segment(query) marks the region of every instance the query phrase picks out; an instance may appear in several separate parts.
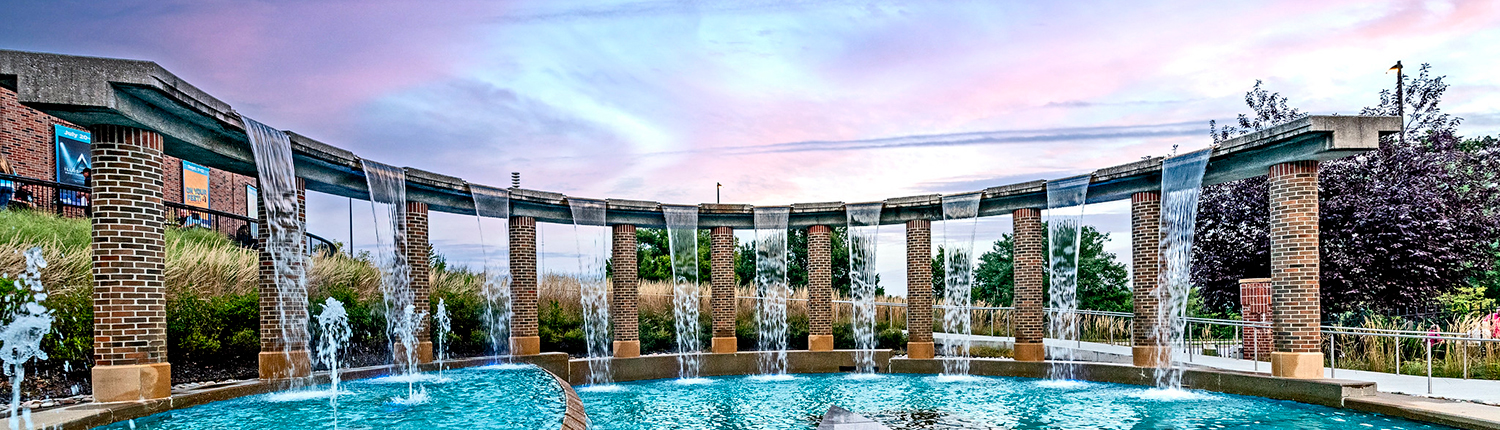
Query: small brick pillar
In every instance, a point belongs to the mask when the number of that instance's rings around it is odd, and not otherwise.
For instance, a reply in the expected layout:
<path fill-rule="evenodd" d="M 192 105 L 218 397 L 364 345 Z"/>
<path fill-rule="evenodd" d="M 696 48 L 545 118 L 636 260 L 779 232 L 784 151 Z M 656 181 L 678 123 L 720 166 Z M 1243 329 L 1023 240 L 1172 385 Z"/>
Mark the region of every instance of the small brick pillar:
<path fill-rule="evenodd" d="M 171 370 L 167 355 L 164 273 L 164 215 L 162 203 L 162 136 L 154 132 L 123 126 L 101 125 L 92 128 L 91 158 L 93 162 L 92 197 L 92 259 L 95 366 L 92 370 L 92 389 L 97 402 L 112 402 L 170 397 Z"/>
<path fill-rule="evenodd" d="M 735 240 L 732 227 L 720 227 L 711 229 L 711 304 L 713 323 L 712 352 L 718 354 L 730 354 L 737 352 L 736 323 L 738 302 L 734 269 Z"/>
<path fill-rule="evenodd" d="M 1045 361 L 1046 353 L 1043 343 L 1043 313 L 1042 294 L 1045 271 L 1044 233 L 1040 208 L 1017 209 L 1013 212 L 1014 262 L 1014 304 L 1013 329 L 1015 333 L 1014 356 L 1017 361 Z"/>
<path fill-rule="evenodd" d="M 1271 166 L 1269 174 L 1270 226 L 1274 349 L 1271 358 L 1273 376 L 1296 378 L 1323 378 L 1323 356 L 1321 349 L 1320 275 L 1318 161 L 1296 161 Z"/>
<path fill-rule="evenodd" d="M 908 343 L 907 348 L 908 357 L 914 359 L 933 359 L 935 354 L 933 335 L 933 310 L 931 224 L 929 220 L 918 219 L 906 221 L 907 314 Z"/>
<path fill-rule="evenodd" d="M 527 216 L 511 217 L 509 225 L 510 265 L 512 275 L 511 288 L 512 311 L 511 330 L 511 350 L 513 355 L 535 355 L 540 353 L 540 340 L 538 328 L 538 287 L 536 229 L 535 218 Z"/>
<path fill-rule="evenodd" d="M 808 308 L 809 326 L 808 349 L 812 351 L 831 351 L 835 347 L 832 332 L 832 304 L 831 239 L 831 227 L 824 225 L 813 225 L 807 229 L 808 245 Z"/>
<path fill-rule="evenodd" d="M 1161 261 L 1161 197 L 1159 192 L 1140 192 L 1132 195 L 1132 275 L 1134 315 L 1132 327 L 1132 347 L 1133 365 L 1140 367 L 1167 367 L 1170 363 L 1170 355 L 1163 353 L 1162 348 L 1156 346 L 1156 331 L 1159 326 L 1158 315 L 1159 303 L 1155 294 L 1158 287 Z"/>
<path fill-rule="evenodd" d="M 627 224 L 612 225 L 612 295 L 610 306 L 614 341 L 613 346 L 614 357 L 619 358 L 639 357 L 640 353 L 638 303 L 639 288 L 636 226 Z"/>
<path fill-rule="evenodd" d="M 294 326 L 300 325 L 305 327 L 309 320 L 305 275 L 305 270 L 311 263 L 306 260 L 289 262 L 289 264 L 305 267 L 292 273 L 301 273 L 305 278 L 293 281 L 302 291 L 283 298 L 276 282 L 275 266 L 267 244 L 270 233 L 267 207 L 262 201 L 258 232 L 258 240 L 261 245 L 259 256 L 259 280 L 258 284 L 261 350 L 258 356 L 259 378 L 264 379 L 281 379 L 307 376 L 311 374 L 311 360 L 305 332 L 302 339 L 294 340 L 285 339 L 282 329 L 282 312 L 277 306 L 283 307 L 288 321 Z M 306 187 L 303 178 L 297 178 L 295 183 L 297 195 L 297 223 L 306 226 Z M 306 235 L 296 237 L 296 243 L 285 245 L 285 249 L 305 252 L 307 244 Z"/>
<path fill-rule="evenodd" d="M 1246 322 L 1266 323 L 1272 321 L 1271 287 L 1273 279 L 1267 278 L 1240 279 L 1240 295 L 1242 320 Z M 1262 360 L 1269 356 L 1272 349 L 1272 337 L 1271 330 L 1267 328 L 1243 328 L 1243 339 L 1242 354 L 1244 359 Z"/>

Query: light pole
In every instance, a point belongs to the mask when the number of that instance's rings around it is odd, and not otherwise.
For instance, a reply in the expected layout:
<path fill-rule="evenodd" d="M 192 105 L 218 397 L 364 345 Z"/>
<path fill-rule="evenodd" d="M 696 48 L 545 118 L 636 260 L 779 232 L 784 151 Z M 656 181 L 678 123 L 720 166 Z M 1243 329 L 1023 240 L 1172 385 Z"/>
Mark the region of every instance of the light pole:
<path fill-rule="evenodd" d="M 716 204 L 722 203 L 721 202 L 721 195 L 720 191 L 722 188 L 722 183 L 720 183 L 716 182 Z"/>
<path fill-rule="evenodd" d="M 1406 121 L 1404 117 L 1404 100 L 1403 77 L 1403 67 L 1399 59 L 1396 64 L 1389 69 L 1387 73 L 1392 70 L 1396 71 L 1397 75 L 1396 97 L 1396 101 L 1398 109 L 1398 116 L 1401 120 L 1401 128 L 1399 132 L 1399 138 L 1403 144 L 1405 141 L 1405 129 Z"/>

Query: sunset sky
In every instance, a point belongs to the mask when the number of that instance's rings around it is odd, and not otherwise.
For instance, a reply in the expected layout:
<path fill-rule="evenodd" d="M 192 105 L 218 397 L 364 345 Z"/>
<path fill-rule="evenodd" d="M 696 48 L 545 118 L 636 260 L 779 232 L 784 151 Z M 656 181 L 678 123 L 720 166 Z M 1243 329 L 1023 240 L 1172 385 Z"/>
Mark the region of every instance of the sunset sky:
<path fill-rule="evenodd" d="M 104 2 L 8 1 L 6 25 L 0 28 L 0 48 L 151 60 L 261 122 L 316 138 L 373 160 L 445 173 L 478 183 L 507 186 L 511 171 L 521 171 L 523 186 L 583 197 L 640 199 L 685 204 L 714 201 L 714 182 L 722 182 L 724 202 L 763 204 L 833 201 L 857 202 L 920 194 L 966 192 L 1025 180 L 1061 178 L 1140 159 L 1208 146 L 1208 120 L 1228 121 L 1246 110 L 1243 98 L 1258 78 L 1311 114 L 1355 114 L 1395 81 L 1385 70 L 1400 59 L 1412 74 L 1426 62 L 1451 85 L 1442 106 L 1465 120 L 1458 130 L 1468 136 L 1500 133 L 1500 1 L 1150 1 L 1116 2 L 744 0 L 720 1 L 122 1 Z M 460 261 L 474 259 L 473 218 L 434 214 L 434 244 Z M 347 200 L 314 195 L 309 214 L 312 232 L 347 241 Z M 1087 221 L 1113 233 L 1110 249 L 1128 260 L 1128 203 L 1089 207 Z M 902 291 L 901 226 L 882 228 L 880 268 L 887 289 Z M 1007 217 L 983 221 L 976 248 L 984 249 L 1010 227 Z M 355 209 L 356 245 L 368 245 L 368 203 Z M 548 227 L 554 238 L 566 237 L 568 228 Z"/>

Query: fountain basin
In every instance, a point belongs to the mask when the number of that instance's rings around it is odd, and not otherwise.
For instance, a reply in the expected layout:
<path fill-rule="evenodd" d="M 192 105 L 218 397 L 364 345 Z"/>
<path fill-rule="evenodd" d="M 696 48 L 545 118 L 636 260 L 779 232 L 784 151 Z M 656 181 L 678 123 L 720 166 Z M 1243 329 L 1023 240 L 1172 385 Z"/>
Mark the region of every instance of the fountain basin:
<path fill-rule="evenodd" d="M 608 390 L 580 389 L 580 395 L 596 429 L 626 430 L 675 428 L 816 429 L 830 405 L 837 405 L 893 429 L 964 428 L 1090 428 L 1113 429 L 1150 428 L 1257 428 L 1324 429 L 1358 428 L 1366 424 L 1379 428 L 1430 429 L 1447 428 L 1398 418 L 1309 404 L 1203 391 L 1168 391 L 1134 385 L 1100 382 L 1053 383 L 1047 379 L 981 376 L 955 377 L 902 373 L 862 376 L 836 374 L 791 374 L 789 378 L 768 379 L 751 376 L 714 376 L 685 387 L 680 380 L 668 379 L 618 383 Z"/>

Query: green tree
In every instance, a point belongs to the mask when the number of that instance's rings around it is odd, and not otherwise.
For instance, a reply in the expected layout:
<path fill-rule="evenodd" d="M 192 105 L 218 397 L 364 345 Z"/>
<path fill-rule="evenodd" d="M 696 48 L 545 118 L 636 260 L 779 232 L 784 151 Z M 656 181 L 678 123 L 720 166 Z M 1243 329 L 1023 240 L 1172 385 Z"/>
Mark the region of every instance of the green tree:
<path fill-rule="evenodd" d="M 642 280 L 659 281 L 671 281 L 672 266 L 668 233 L 666 229 L 648 228 L 637 228 L 638 254 L 638 275 Z M 711 239 L 710 230 L 700 228 L 697 232 L 698 274 L 700 283 L 708 283 L 711 278 Z"/>
<path fill-rule="evenodd" d="M 1078 296 L 1080 309 L 1127 312 L 1133 310 L 1132 297 L 1128 282 L 1128 271 L 1125 265 L 1117 261 L 1115 254 L 1104 251 L 1104 246 L 1108 239 L 1108 234 L 1100 232 L 1093 226 L 1083 226 L 1081 240 L 1081 252 L 1079 258 Z M 990 250 L 981 255 L 975 274 L 974 300 L 983 301 L 996 306 L 1012 306 L 1014 299 L 1014 235 L 1006 234 L 1002 239 L 995 242 Z M 1050 287 L 1050 280 L 1044 277 L 1044 291 Z M 940 263 L 935 259 L 935 271 L 941 268 Z"/>
<path fill-rule="evenodd" d="M 851 282 L 849 275 L 849 256 L 846 227 L 833 227 L 830 239 L 831 252 L 830 258 L 833 290 L 839 295 L 848 296 L 850 292 Z M 808 282 L 807 261 L 808 263 L 807 236 L 807 229 L 789 229 L 787 237 L 788 254 L 787 263 L 787 279 L 793 289 L 805 288 Z M 737 276 L 741 285 L 753 285 L 756 273 L 754 244 L 749 241 L 738 246 L 735 266 Z M 878 285 L 877 278 L 877 292 L 884 291 Z"/>

